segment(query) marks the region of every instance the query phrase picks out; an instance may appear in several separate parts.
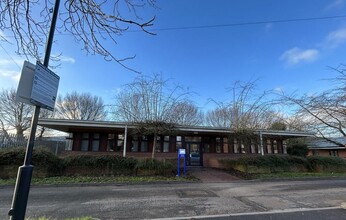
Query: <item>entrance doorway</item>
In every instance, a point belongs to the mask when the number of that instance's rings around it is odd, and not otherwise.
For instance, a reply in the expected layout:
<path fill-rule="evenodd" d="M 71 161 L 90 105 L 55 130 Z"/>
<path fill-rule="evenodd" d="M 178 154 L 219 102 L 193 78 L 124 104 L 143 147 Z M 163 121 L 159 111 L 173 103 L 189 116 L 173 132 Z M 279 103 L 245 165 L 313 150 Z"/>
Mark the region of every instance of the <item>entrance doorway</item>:
<path fill-rule="evenodd" d="M 186 147 L 187 153 L 186 157 L 187 159 L 187 165 L 190 166 L 201 166 L 202 164 L 202 159 L 201 154 L 200 143 L 186 143 Z"/>

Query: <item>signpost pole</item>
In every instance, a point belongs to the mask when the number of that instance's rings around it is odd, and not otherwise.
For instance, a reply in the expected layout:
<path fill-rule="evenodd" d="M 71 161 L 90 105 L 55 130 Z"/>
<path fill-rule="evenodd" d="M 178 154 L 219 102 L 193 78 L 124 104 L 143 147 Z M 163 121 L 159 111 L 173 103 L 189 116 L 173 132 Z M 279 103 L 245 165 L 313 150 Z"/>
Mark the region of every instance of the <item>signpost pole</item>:
<path fill-rule="evenodd" d="M 29 139 L 27 145 L 26 153 L 24 162 L 23 166 L 19 167 L 17 177 L 11 208 L 9 212 L 10 220 L 24 220 L 27 204 L 30 187 L 31 179 L 33 170 L 33 166 L 31 165 L 32 155 L 34 145 L 35 137 L 38 121 L 40 110 L 40 106 L 36 105 L 32 119 L 31 125 L 31 129 Z M 53 40 L 56 23 L 58 12 L 59 10 L 60 0 L 56 0 L 55 3 L 51 25 L 49 34 L 47 42 L 46 51 L 44 61 L 44 66 L 48 68 L 50 56 Z"/>
<path fill-rule="evenodd" d="M 184 175 L 186 178 L 186 153 L 184 156 Z"/>
<path fill-rule="evenodd" d="M 177 168 L 178 173 L 178 177 L 180 177 L 180 153 L 178 153 L 178 165 L 177 163 L 178 169 Z"/>

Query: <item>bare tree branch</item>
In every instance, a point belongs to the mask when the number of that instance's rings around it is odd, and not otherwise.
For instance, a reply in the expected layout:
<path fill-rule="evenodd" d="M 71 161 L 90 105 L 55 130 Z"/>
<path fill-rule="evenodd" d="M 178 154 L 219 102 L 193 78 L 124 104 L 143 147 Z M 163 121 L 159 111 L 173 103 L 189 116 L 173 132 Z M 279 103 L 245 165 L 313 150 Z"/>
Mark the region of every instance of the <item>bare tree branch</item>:
<path fill-rule="evenodd" d="M 106 43 L 110 41 L 117 45 L 117 38 L 127 31 L 133 28 L 138 28 L 146 34 L 155 35 L 146 29 L 152 26 L 156 16 L 144 19 L 139 16 L 137 11 L 149 7 L 155 7 L 155 0 L 149 0 L 145 1 L 139 0 L 103 0 L 99 1 L 91 0 L 65 0 L 60 10 L 59 17 L 62 24 L 57 26 L 57 31 L 72 35 L 76 41 L 83 44 L 83 47 L 87 54 L 97 54 L 103 56 L 105 60 L 113 60 L 125 68 L 133 71 L 138 72 L 126 65 L 125 60 L 132 59 L 136 56 L 131 56 L 124 58 L 119 58 L 114 55 L 113 47 L 105 47 Z M 42 60 L 42 53 L 49 31 L 51 20 L 51 10 L 54 2 L 49 1 L 29 0 L 24 1 L 10 0 L 2 0 L 0 3 L 0 29 L 8 33 L 12 33 L 17 49 L 17 53 L 28 58 L 33 57 L 38 60 Z"/>

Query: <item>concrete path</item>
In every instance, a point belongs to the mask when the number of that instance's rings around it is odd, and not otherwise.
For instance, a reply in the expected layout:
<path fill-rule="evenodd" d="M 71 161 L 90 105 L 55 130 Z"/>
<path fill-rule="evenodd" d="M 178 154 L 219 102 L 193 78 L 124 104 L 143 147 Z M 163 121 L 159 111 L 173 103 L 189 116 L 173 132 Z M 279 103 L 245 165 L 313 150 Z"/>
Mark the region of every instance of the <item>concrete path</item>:
<path fill-rule="evenodd" d="M 240 180 L 240 179 L 224 171 L 216 169 L 211 168 L 199 167 L 188 167 L 187 170 L 188 173 L 194 176 L 204 183 L 218 183 L 231 182 L 236 180 Z"/>

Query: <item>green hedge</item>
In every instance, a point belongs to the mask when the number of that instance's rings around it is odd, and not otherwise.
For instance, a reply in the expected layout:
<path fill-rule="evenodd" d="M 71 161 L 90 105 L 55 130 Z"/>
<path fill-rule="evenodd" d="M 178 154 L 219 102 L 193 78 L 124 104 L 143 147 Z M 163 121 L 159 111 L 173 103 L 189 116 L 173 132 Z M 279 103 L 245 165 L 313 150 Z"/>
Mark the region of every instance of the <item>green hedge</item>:
<path fill-rule="evenodd" d="M 327 157 L 315 156 L 311 156 L 307 158 L 307 159 L 313 171 L 318 172 L 346 172 L 346 160 L 343 159 L 338 157 Z"/>
<path fill-rule="evenodd" d="M 65 167 L 63 161 L 49 151 L 43 148 L 34 148 L 32 158 L 32 165 L 34 165 L 35 169 L 40 176 L 54 176 L 61 175 L 63 172 Z M 11 170 L 17 170 L 19 166 L 23 165 L 25 156 L 26 149 L 21 147 L 22 148 L 16 148 L 4 149 L 0 150 L 0 166 L 7 168 L 8 172 L 14 172 Z M 14 167 L 13 169 L 8 167 Z M 10 176 L 14 174 L 8 174 Z M 4 172 L 6 171 L 1 171 Z"/>
<path fill-rule="evenodd" d="M 154 159 L 142 159 L 144 160 L 139 160 L 139 161 L 136 166 L 136 175 L 171 175 L 173 171 L 174 167 L 175 166 L 171 163 L 167 161 L 162 161 Z"/>
<path fill-rule="evenodd" d="M 106 176 L 129 175 L 172 175 L 172 171 L 174 167 L 170 162 L 149 159 L 143 160 L 139 160 L 129 157 L 123 157 L 116 155 L 95 155 L 97 156 L 88 155 L 68 156 L 64 158 L 59 158 L 49 151 L 42 148 L 35 148 L 33 152 L 32 164 L 35 166 L 33 175 L 37 177 L 42 177 L 63 175 L 68 176 Z M 9 149 L 0 149 L 0 178 L 16 178 L 18 167 L 23 164 L 25 155 L 25 148 L 13 148 Z"/>
<path fill-rule="evenodd" d="M 249 157 L 243 157 L 236 159 L 223 159 L 219 160 L 225 169 L 240 171 L 246 173 L 262 173 L 285 172 L 304 172 L 308 171 L 313 172 L 346 172 L 346 161 L 340 158 L 334 157 L 306 157 L 308 158 L 285 155 L 263 155 L 265 156 Z"/>
<path fill-rule="evenodd" d="M 77 156 L 68 156 L 63 159 L 65 165 L 67 169 L 67 175 L 76 175 L 80 174 L 85 175 L 91 174 L 89 175 L 130 175 L 135 173 L 135 169 L 138 162 L 135 158 L 123 157 L 116 155 L 90 156 L 92 155 L 81 155 Z"/>

